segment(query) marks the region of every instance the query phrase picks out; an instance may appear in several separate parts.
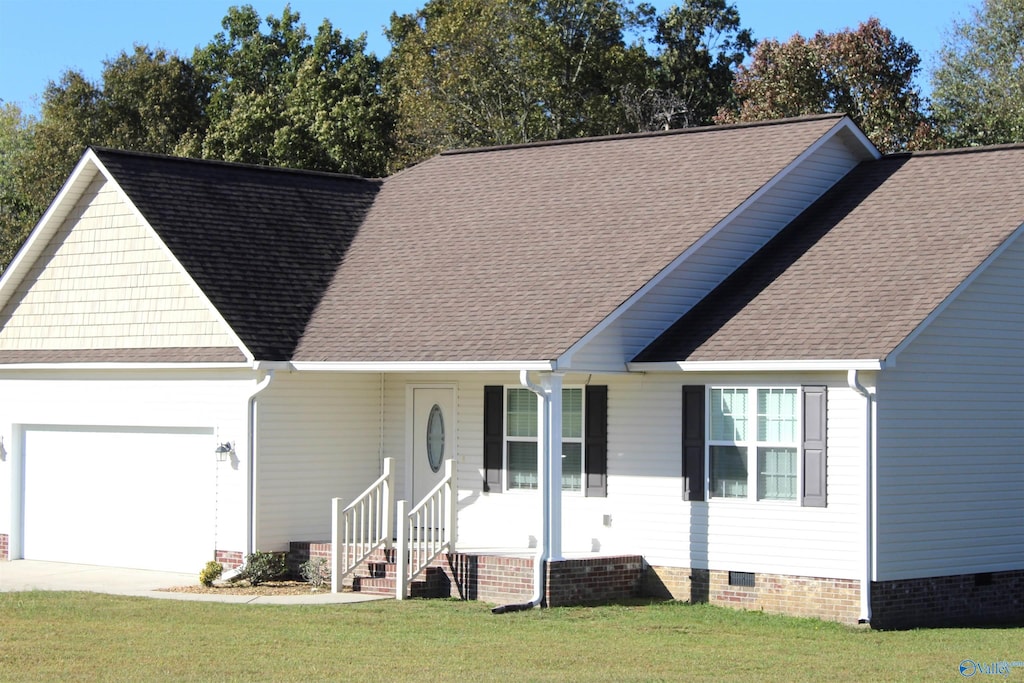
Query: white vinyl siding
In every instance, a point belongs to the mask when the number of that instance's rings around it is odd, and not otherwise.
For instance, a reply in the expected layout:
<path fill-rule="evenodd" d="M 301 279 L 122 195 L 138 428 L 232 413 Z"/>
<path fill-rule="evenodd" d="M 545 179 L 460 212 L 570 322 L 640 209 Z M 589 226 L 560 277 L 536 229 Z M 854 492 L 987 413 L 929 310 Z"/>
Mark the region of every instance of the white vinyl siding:
<path fill-rule="evenodd" d="M 1024 312 L 1024 236 L 1020 237 L 919 335 L 897 358 L 895 366 L 882 372 L 878 390 L 878 580 L 884 580 L 1018 569 L 1024 566 Z"/>
<path fill-rule="evenodd" d="M 680 423 L 682 378 L 677 374 L 598 376 L 569 374 L 563 379 L 567 386 L 589 382 L 608 385 L 608 497 L 562 496 L 564 553 L 572 558 L 600 554 L 640 553 L 652 564 L 856 579 L 863 570 L 863 463 L 865 442 L 863 400 L 845 386 L 845 374 L 786 376 L 791 384 L 828 384 L 829 507 L 809 508 L 792 505 L 766 505 L 753 499 L 725 504 L 689 503 L 682 500 Z M 386 380 L 385 453 L 404 453 L 405 436 L 402 424 L 406 383 L 457 383 L 458 410 L 459 542 L 462 548 L 514 550 L 526 554 L 534 552 L 539 538 L 540 509 L 539 492 L 489 493 L 482 492 L 483 388 L 487 385 L 514 385 L 518 377 L 512 374 L 463 375 L 441 373 L 426 375 L 389 375 Z M 769 384 L 766 376 L 695 375 L 686 376 L 686 383 L 721 383 Z"/>
<path fill-rule="evenodd" d="M 331 498 L 338 497 L 349 503 L 380 475 L 381 467 L 380 439 L 381 423 L 381 378 L 376 374 L 279 373 L 268 390 L 259 396 L 257 408 L 259 431 L 256 472 L 257 510 L 256 528 L 257 550 L 286 550 L 290 541 L 322 541 L 331 536 Z"/>
<path fill-rule="evenodd" d="M 97 177 L 65 220 L 0 315 L 0 350 L 39 350 L 194 347 L 233 347 L 237 343 L 192 283 L 166 253 L 153 232 L 123 200 L 115 184 Z"/>
<path fill-rule="evenodd" d="M 619 367 L 630 360 L 744 262 L 859 162 L 839 136 L 834 136 L 761 196 L 662 279 L 598 334 L 572 353 L 572 366 L 582 369 Z"/>

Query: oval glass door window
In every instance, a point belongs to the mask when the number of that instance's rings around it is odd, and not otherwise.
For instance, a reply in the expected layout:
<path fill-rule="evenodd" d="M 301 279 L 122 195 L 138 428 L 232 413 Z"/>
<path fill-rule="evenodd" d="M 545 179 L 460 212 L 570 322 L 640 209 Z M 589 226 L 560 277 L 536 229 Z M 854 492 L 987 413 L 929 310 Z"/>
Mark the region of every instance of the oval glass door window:
<path fill-rule="evenodd" d="M 428 462 L 433 472 L 438 472 L 441 466 L 443 460 L 445 440 L 444 420 L 440 406 L 435 403 L 430 411 L 427 423 L 426 446 Z"/>

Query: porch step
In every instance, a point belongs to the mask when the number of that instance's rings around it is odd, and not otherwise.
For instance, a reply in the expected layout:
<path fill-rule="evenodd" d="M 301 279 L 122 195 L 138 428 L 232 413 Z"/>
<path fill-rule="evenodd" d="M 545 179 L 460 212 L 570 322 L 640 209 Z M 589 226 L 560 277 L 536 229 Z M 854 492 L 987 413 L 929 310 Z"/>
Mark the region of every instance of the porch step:
<path fill-rule="evenodd" d="M 370 576 L 358 575 L 353 577 L 352 591 L 374 595 L 394 596 L 396 592 L 395 565 L 391 563 L 386 565 L 377 565 L 376 571 L 372 571 Z M 438 567 L 428 567 L 418 579 L 410 584 L 408 596 L 416 598 L 438 598 L 449 597 L 450 593 L 449 581 L 443 570 Z"/>

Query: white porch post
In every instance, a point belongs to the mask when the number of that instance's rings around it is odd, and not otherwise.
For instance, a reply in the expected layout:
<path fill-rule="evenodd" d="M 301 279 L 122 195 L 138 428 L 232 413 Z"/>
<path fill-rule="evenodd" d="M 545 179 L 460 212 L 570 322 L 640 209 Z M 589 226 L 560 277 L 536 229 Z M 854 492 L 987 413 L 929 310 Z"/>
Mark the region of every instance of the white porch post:
<path fill-rule="evenodd" d="M 562 434 L 562 376 L 558 374 L 551 374 L 546 383 L 549 417 L 546 424 L 548 431 L 544 438 L 548 442 L 544 452 L 549 461 L 548 471 L 549 479 L 547 490 L 547 498 L 544 503 L 548 510 L 549 561 L 562 560 Z"/>

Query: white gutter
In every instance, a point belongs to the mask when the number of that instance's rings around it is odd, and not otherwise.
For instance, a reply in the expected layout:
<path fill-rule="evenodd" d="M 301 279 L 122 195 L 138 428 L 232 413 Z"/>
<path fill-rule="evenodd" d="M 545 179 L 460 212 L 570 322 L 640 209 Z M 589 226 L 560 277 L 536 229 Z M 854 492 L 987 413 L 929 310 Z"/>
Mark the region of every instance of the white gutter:
<path fill-rule="evenodd" d="M 291 361 L 290 366 L 297 371 L 348 372 L 365 372 L 374 373 L 397 372 L 497 372 L 519 371 L 525 369 L 533 371 L 554 371 L 555 363 L 549 360 L 537 360 L 535 361 L 386 361 L 351 362 L 315 361 Z"/>
<path fill-rule="evenodd" d="M 873 576 L 874 554 L 874 512 L 876 456 L 875 438 L 876 406 L 873 393 L 862 385 L 858 376 L 858 370 L 852 369 L 848 371 L 848 386 L 866 399 L 865 479 L 864 530 L 864 561 L 860 595 L 860 623 L 871 623 L 871 584 Z"/>
<path fill-rule="evenodd" d="M 627 369 L 631 371 L 698 372 L 764 372 L 787 371 L 835 371 L 852 370 L 877 371 L 892 364 L 875 359 L 823 359 L 819 360 L 776 360 L 754 361 L 695 361 L 633 362 L 627 363 Z"/>
<path fill-rule="evenodd" d="M 540 606 L 545 598 L 545 571 L 550 560 L 561 560 L 561 449 L 558 445 L 561 441 L 561 404 L 562 378 L 559 373 L 546 376 L 542 386 L 530 382 L 528 369 L 520 369 L 520 384 L 534 393 L 541 399 L 538 403 L 538 488 L 541 494 L 541 528 L 537 554 L 534 561 L 534 592 L 529 602 L 496 607 L 491 611 L 496 614 L 524 610 Z"/>

